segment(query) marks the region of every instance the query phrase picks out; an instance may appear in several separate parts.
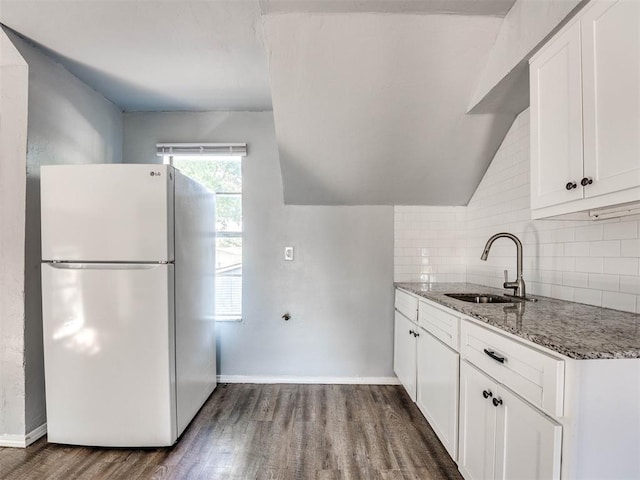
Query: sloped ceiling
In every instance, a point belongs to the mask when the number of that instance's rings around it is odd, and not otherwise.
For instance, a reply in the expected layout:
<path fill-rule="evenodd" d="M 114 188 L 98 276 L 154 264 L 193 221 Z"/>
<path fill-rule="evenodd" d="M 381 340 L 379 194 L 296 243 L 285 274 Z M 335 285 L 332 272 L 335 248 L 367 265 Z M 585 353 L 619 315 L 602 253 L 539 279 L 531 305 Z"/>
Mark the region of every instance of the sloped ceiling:
<path fill-rule="evenodd" d="M 503 18 L 514 0 L 127 0 L 0 0 L 0 22 L 42 46 L 76 75 L 126 111 L 274 110 L 286 204 L 410 204 L 459 205 L 467 203 L 514 116 L 510 115 L 464 115 Z"/>
<path fill-rule="evenodd" d="M 258 0 L 214 0 L 210 1 L 168 0 L 0 0 L 0 22 L 43 47 L 74 74 L 126 111 L 149 111 L 268 110 L 272 109 L 267 62 L 261 37 L 261 14 Z"/>
<path fill-rule="evenodd" d="M 500 18 L 481 16 L 426 15 L 384 15 L 359 13 L 310 15 L 306 14 L 269 15 L 265 20 L 265 35 L 269 56 L 272 94 L 286 204 L 398 204 L 465 205 L 472 195 L 513 118 L 510 114 L 465 115 L 465 111 L 501 23 Z"/>

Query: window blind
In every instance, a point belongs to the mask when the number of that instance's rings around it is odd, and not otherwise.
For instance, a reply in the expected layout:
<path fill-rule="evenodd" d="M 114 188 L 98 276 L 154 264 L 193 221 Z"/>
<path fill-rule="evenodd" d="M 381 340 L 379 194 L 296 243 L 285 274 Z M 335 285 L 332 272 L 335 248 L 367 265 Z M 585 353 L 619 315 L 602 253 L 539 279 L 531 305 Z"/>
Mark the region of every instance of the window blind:
<path fill-rule="evenodd" d="M 158 156 L 200 156 L 204 155 L 213 156 L 247 156 L 247 143 L 160 143 L 156 145 L 156 151 Z"/>

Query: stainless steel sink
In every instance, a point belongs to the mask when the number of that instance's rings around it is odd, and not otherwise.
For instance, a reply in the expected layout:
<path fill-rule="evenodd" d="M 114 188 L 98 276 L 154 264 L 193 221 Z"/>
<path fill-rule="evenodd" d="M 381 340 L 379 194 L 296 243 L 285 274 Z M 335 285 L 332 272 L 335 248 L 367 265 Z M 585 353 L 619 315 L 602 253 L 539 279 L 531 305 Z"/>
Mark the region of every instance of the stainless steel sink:
<path fill-rule="evenodd" d="M 496 295 L 487 294 L 469 293 L 451 293 L 449 294 L 444 294 L 447 296 L 459 300 L 471 303 L 485 304 L 486 303 L 515 303 L 519 300 L 514 299 L 510 299 L 502 296 Z"/>

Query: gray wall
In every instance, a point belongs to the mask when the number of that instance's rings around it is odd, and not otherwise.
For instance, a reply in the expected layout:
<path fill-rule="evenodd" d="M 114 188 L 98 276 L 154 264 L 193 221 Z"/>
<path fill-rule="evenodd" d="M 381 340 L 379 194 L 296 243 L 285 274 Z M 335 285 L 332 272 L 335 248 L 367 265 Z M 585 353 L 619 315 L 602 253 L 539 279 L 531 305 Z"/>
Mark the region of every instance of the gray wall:
<path fill-rule="evenodd" d="M 225 112 L 175 113 L 133 113 L 124 115 L 124 161 L 134 163 L 158 162 L 155 152 L 156 142 L 247 142 L 249 154 L 243 161 L 244 263 L 243 321 L 239 323 L 218 323 L 219 371 L 222 375 L 312 377 L 392 377 L 393 245 L 393 207 L 313 207 L 284 205 L 281 178 L 272 112 Z M 295 246 L 295 259 L 292 263 L 282 260 L 285 245 Z M 280 316 L 289 311 L 293 318 L 287 323 Z"/>
<path fill-rule="evenodd" d="M 24 237 L 25 211 L 26 161 L 28 67 L 0 28 L 0 113 L 2 124 L 0 130 L 0 441 L 25 432 L 25 394 L 23 361 L 24 343 Z"/>
<path fill-rule="evenodd" d="M 122 162 L 122 113 L 118 108 L 40 51 L 12 33 L 7 31 L 9 37 L 27 63 L 29 71 L 28 84 L 28 112 L 26 178 L 26 217 L 23 234 L 25 247 L 24 266 L 24 334 L 25 426 L 27 433 L 45 422 L 44 383 L 40 270 L 40 206 L 39 183 L 40 166 L 48 164 L 99 163 Z M 25 178 L 16 179 L 15 188 L 21 188 Z"/>

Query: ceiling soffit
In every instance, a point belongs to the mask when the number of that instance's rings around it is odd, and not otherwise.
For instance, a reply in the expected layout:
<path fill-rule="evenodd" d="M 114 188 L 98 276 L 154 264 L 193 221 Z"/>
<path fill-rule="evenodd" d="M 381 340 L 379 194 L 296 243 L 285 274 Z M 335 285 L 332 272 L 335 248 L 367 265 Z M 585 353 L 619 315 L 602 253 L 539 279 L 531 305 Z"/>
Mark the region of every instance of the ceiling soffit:
<path fill-rule="evenodd" d="M 473 193 L 513 119 L 513 114 L 466 115 L 466 107 L 500 26 L 499 17 L 428 15 L 326 14 L 321 15 L 285 14 L 265 16 L 265 37 L 268 49 L 274 112 L 286 204 L 398 204 L 465 205 Z"/>

